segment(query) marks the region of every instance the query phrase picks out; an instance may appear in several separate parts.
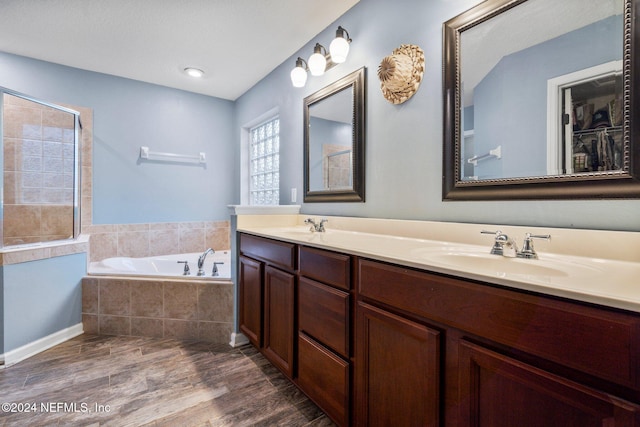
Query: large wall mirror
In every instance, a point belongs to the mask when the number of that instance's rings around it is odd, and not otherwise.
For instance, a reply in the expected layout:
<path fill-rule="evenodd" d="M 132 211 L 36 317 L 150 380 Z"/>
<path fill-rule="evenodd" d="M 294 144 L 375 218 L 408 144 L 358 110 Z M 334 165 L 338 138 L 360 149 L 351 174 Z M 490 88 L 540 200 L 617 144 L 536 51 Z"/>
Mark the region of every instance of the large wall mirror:
<path fill-rule="evenodd" d="M 640 0 L 487 0 L 444 23 L 444 151 L 443 200 L 462 200 L 609 198 L 640 198 L 640 141 L 636 141 L 640 121 L 633 117 L 638 114 L 640 99 L 634 92 L 640 84 L 640 68 L 638 51 Z"/>
<path fill-rule="evenodd" d="M 305 202 L 364 202 L 365 194 L 364 156 L 365 140 L 365 69 L 361 68 L 304 99 L 304 158 Z"/>
<path fill-rule="evenodd" d="M 8 89 L 0 88 L 0 128 L 2 135 L 3 192 L 4 196 L 0 209 L 2 216 L 2 238 L 0 246 L 21 246 L 76 238 L 80 231 L 79 202 L 79 168 L 80 114 L 68 108 L 42 101 Z"/>

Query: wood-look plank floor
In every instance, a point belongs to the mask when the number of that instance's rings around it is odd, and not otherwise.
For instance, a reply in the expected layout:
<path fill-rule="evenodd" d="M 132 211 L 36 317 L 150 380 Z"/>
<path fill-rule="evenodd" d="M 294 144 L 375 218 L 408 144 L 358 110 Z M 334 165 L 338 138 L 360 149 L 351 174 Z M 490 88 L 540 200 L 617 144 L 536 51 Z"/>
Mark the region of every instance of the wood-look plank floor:
<path fill-rule="evenodd" d="M 4 404 L 0 413 L 0 427 L 19 426 L 136 426 L 333 426 L 332 422 L 309 400 L 258 352 L 251 345 L 234 349 L 228 346 L 150 338 L 82 335 L 0 371 L 0 403 Z"/>

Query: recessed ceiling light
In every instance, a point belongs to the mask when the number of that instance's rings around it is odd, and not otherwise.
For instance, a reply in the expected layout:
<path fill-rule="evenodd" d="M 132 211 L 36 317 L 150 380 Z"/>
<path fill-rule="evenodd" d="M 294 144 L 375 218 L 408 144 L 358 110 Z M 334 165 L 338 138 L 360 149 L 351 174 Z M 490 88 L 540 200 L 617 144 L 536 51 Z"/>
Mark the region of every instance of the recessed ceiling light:
<path fill-rule="evenodd" d="M 203 71 L 200 69 L 195 68 L 191 67 L 188 67 L 184 69 L 184 72 L 190 76 L 196 78 L 200 78 L 204 75 L 204 71 Z"/>

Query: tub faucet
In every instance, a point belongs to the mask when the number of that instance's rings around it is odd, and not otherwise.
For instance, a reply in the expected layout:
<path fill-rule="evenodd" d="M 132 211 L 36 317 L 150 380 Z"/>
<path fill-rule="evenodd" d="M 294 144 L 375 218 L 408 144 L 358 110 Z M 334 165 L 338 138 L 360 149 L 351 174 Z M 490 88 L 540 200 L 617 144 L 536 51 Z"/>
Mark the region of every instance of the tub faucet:
<path fill-rule="evenodd" d="M 197 276 L 204 276 L 205 274 L 203 267 L 207 254 L 216 252 L 213 249 L 209 248 L 198 258 L 198 260 L 197 264 L 198 268 Z"/>
<path fill-rule="evenodd" d="M 311 224 L 310 231 L 315 232 L 325 232 L 326 230 L 324 226 L 324 224 L 329 221 L 326 219 L 322 219 L 319 224 L 315 224 L 317 223 L 312 218 L 308 218 L 303 222 L 306 224 Z"/>

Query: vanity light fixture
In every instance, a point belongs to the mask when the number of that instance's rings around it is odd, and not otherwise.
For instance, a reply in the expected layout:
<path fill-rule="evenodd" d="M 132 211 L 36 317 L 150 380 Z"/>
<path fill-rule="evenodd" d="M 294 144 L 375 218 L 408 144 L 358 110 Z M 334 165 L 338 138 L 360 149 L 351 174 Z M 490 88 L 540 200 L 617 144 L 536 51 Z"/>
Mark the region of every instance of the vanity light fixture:
<path fill-rule="evenodd" d="M 302 58 L 298 57 L 296 61 L 296 66 L 291 72 L 291 80 L 294 87 L 304 87 L 307 79 L 307 71 L 310 71 L 313 76 L 321 76 L 327 70 L 339 63 L 345 62 L 349 51 L 349 45 L 352 41 L 347 30 L 339 26 L 336 32 L 336 38 L 332 41 L 328 53 L 324 46 L 319 43 L 316 43 L 313 54 L 309 57 L 308 61 L 304 61 Z"/>
<path fill-rule="evenodd" d="M 336 38 L 331 42 L 330 47 L 330 54 L 333 62 L 337 63 L 341 63 L 345 62 L 347 56 L 349 51 L 349 45 L 352 40 L 351 39 L 347 30 L 340 26 L 336 32 Z"/>
<path fill-rule="evenodd" d="M 323 75 L 326 69 L 327 63 L 327 57 L 326 59 L 327 52 L 325 48 L 321 44 L 317 43 L 314 48 L 314 52 L 309 58 L 308 63 L 310 72 L 314 76 L 319 76 Z"/>
<path fill-rule="evenodd" d="M 188 67 L 184 69 L 184 72 L 188 75 L 195 78 L 200 78 L 204 75 L 204 71 L 200 69 L 192 67 Z"/>
<path fill-rule="evenodd" d="M 308 66 L 305 60 L 299 57 L 298 57 L 296 61 L 296 67 L 292 70 L 290 75 L 292 83 L 294 87 L 304 87 L 306 83 L 307 77 L 307 70 Z"/>

